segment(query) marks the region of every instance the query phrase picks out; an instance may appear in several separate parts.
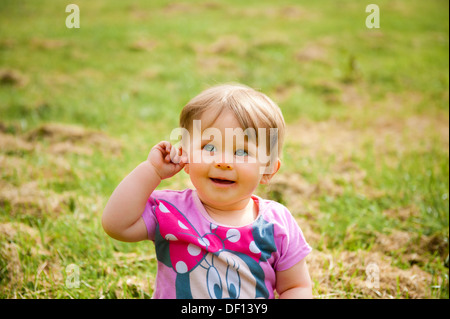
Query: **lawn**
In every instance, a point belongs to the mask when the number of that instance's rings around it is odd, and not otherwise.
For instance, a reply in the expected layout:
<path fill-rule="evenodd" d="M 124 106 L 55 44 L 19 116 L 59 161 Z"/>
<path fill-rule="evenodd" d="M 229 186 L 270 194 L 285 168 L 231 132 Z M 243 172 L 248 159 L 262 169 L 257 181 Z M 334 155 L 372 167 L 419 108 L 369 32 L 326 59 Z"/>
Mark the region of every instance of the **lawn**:
<path fill-rule="evenodd" d="M 443 0 L 421 1 L 379 0 L 380 28 L 366 28 L 366 4 L 360 1 L 235 1 L 204 0 L 186 1 L 77 1 L 80 11 L 80 28 L 66 28 L 65 1 L 44 1 L 2 0 L 0 10 L 0 298 L 151 298 L 157 266 L 152 242 L 122 243 L 107 237 L 101 226 L 101 212 L 115 186 L 144 159 L 155 142 L 169 138 L 171 130 L 177 127 L 179 112 L 189 99 L 211 85 L 227 82 L 240 82 L 263 91 L 280 105 L 287 123 L 287 136 L 280 171 L 269 186 L 258 188 L 258 195 L 284 203 L 293 213 L 314 251 L 307 257 L 315 298 L 449 298 L 448 262 L 449 209 L 449 3 Z M 183 189 L 190 186 L 188 176 L 183 172 L 162 183 L 159 188 Z M 377 276 L 370 275 L 375 266 Z"/>

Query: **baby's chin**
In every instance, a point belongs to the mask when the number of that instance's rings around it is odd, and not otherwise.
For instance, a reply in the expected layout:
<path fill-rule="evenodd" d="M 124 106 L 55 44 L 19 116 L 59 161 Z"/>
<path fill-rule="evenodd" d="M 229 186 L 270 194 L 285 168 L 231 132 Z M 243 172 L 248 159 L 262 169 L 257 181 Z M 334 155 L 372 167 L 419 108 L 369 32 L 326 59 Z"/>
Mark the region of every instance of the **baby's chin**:
<path fill-rule="evenodd" d="M 252 193 L 248 194 L 247 196 L 243 195 L 237 196 L 231 193 L 226 195 L 224 191 L 222 194 L 213 194 L 209 193 L 209 194 L 202 193 L 197 190 L 198 195 L 202 204 L 208 208 L 211 208 L 218 211 L 228 211 L 241 210 L 245 208 L 248 204 L 251 199 Z"/>

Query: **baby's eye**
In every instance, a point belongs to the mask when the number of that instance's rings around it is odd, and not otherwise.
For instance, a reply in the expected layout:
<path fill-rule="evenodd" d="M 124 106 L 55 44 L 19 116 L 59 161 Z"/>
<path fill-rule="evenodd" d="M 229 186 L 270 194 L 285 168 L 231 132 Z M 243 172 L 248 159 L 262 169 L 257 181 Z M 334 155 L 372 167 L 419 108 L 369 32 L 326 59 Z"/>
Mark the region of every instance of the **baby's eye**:
<path fill-rule="evenodd" d="M 243 149 L 238 149 L 237 151 L 236 149 L 235 155 L 238 156 L 248 156 L 248 152 Z"/>
<path fill-rule="evenodd" d="M 207 151 L 208 152 L 214 152 L 216 149 L 214 145 L 210 144 L 205 144 L 207 145 L 203 146 L 203 150 Z"/>

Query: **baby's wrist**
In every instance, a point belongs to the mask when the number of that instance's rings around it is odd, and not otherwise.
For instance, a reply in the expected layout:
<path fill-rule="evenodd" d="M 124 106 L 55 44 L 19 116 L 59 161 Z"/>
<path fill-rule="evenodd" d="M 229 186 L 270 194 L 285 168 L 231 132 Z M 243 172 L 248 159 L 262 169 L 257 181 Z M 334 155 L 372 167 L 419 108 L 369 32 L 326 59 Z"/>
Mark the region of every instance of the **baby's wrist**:
<path fill-rule="evenodd" d="M 161 182 L 163 179 L 154 165 L 148 160 L 146 160 L 139 165 L 143 165 L 141 166 L 145 167 L 146 171 L 150 172 L 154 177 L 154 178 L 158 179 L 158 182 Z"/>

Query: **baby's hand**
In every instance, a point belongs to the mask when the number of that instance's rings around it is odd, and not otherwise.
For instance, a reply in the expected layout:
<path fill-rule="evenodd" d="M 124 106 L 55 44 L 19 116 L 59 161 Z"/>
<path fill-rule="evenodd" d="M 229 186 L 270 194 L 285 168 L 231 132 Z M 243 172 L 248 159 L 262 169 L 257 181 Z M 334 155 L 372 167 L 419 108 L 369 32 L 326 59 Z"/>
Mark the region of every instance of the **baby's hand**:
<path fill-rule="evenodd" d="M 179 155 L 180 150 L 174 147 L 167 141 L 162 141 L 153 147 L 150 152 L 147 159 L 153 166 L 155 170 L 161 179 L 165 179 L 171 177 L 176 174 L 184 167 L 187 162 L 187 157 Z"/>

